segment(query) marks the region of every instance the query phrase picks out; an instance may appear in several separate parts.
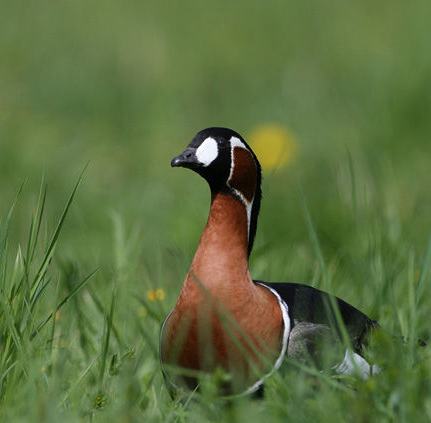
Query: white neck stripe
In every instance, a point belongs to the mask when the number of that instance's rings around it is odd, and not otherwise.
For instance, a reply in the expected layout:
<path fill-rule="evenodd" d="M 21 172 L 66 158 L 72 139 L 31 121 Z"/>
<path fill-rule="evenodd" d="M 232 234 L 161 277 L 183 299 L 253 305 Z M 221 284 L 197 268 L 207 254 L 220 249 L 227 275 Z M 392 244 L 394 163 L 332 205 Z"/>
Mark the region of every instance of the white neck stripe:
<path fill-rule="evenodd" d="M 247 150 L 248 150 L 243 142 L 237 137 L 232 136 L 230 140 L 231 149 L 233 150 L 234 147 L 238 147 L 243 148 Z"/>

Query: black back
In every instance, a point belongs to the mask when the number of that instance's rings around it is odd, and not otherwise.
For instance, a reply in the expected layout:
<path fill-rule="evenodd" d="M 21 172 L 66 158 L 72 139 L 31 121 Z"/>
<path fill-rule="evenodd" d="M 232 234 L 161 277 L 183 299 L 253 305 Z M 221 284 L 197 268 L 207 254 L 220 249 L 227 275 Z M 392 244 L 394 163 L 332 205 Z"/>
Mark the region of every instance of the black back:
<path fill-rule="evenodd" d="M 296 283 L 281 283 L 254 281 L 261 283 L 275 290 L 285 302 L 287 304 L 292 327 L 296 324 L 303 322 L 326 325 L 334 329 L 341 339 L 341 330 L 337 322 L 334 307 L 338 307 L 343 323 L 349 335 L 354 351 L 359 352 L 362 344 L 366 341 L 366 337 L 370 330 L 378 327 L 379 324 L 351 305 L 339 298 L 334 296 L 332 302 L 330 294 L 312 287 Z"/>

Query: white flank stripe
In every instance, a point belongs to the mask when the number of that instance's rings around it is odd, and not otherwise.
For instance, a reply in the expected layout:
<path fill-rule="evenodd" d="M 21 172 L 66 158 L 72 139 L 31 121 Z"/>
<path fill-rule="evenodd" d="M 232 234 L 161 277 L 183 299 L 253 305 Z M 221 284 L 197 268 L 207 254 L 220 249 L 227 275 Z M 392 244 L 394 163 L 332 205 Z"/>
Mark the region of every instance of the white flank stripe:
<path fill-rule="evenodd" d="M 284 328 L 283 335 L 282 346 L 280 354 L 275 363 L 271 371 L 260 379 L 253 385 L 240 395 L 244 395 L 252 393 L 256 391 L 263 383 L 266 378 L 270 376 L 280 367 L 282 363 L 287 350 L 288 343 L 290 332 L 291 325 L 290 324 L 290 320 L 288 312 L 288 307 L 284 300 L 280 296 L 275 290 L 269 287 L 263 283 L 258 282 L 258 284 L 266 288 L 272 292 L 276 297 L 280 306 L 282 313 L 283 320 L 284 324 Z"/>

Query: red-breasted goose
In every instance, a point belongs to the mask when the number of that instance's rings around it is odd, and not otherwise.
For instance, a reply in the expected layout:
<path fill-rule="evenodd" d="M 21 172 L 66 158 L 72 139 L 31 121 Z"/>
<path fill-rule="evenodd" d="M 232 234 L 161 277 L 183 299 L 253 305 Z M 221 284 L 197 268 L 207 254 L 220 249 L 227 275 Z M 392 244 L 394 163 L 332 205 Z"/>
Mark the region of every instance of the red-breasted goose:
<path fill-rule="evenodd" d="M 286 354 L 301 360 L 307 356 L 317 357 L 321 339 L 339 342 L 341 335 L 333 305 L 338 308 L 353 349 L 342 354 L 334 370 L 340 373 L 350 373 L 359 370 L 365 378 L 373 369 L 359 354 L 367 334 L 377 323 L 355 308 L 342 300 L 309 286 L 293 283 L 272 283 L 252 280 L 247 262 L 253 246 L 261 199 L 261 169 L 255 154 L 239 134 L 227 128 L 208 128 L 198 133 L 183 153 L 173 159 L 171 163 L 172 167 L 185 167 L 194 170 L 208 182 L 211 192 L 211 203 L 209 217 L 176 304 L 161 326 L 160 354 L 164 376 L 171 391 L 178 387 L 197 388 L 200 372 L 210 373 L 219 368 L 225 370 L 231 377 L 220 386 L 222 394 L 237 394 L 256 391 L 261 387 L 264 379 L 280 366 Z"/>

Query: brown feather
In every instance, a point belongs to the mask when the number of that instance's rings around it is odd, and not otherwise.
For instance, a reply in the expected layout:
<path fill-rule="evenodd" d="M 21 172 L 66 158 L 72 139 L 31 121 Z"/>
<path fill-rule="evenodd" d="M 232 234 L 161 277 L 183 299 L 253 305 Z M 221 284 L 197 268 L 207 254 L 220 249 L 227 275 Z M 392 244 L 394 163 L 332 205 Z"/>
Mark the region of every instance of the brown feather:
<path fill-rule="evenodd" d="M 234 147 L 233 152 L 233 170 L 229 181 L 229 185 L 241 192 L 248 201 L 251 202 L 255 193 L 257 173 L 256 163 L 248 150 L 240 147 Z"/>

